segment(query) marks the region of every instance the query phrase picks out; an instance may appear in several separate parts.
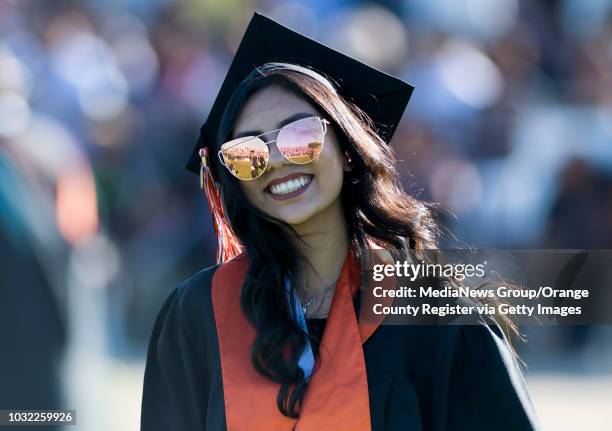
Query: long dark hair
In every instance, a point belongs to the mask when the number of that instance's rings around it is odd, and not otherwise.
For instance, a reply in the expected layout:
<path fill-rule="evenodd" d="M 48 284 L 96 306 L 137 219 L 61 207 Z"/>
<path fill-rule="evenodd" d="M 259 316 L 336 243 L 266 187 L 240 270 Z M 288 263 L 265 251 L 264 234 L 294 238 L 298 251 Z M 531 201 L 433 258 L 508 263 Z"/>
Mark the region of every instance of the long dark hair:
<path fill-rule="evenodd" d="M 432 205 L 405 194 L 396 169 L 396 162 L 392 149 L 382 140 L 370 118 L 354 104 L 341 97 L 331 79 L 306 67 L 285 63 L 267 63 L 250 73 L 235 90 L 223 114 L 212 154 L 216 153 L 221 143 L 232 137 L 234 124 L 248 97 L 257 91 L 273 85 L 279 86 L 304 98 L 329 120 L 336 133 L 341 151 L 352 161 L 353 169 L 346 174 L 341 193 L 341 200 L 351 246 L 360 254 L 366 251 L 368 240 L 387 250 L 404 248 L 430 250 L 437 249 L 439 232 L 433 216 Z M 294 281 L 298 277 L 301 256 L 290 236 L 298 234 L 287 223 L 269 216 L 251 204 L 241 190 L 239 182 L 217 163 L 213 163 L 213 175 L 220 184 L 224 205 L 233 230 L 245 248 L 248 256 L 248 272 L 241 291 L 241 307 L 247 318 L 256 329 L 256 336 L 251 355 L 251 360 L 256 370 L 264 376 L 280 384 L 277 400 L 278 409 L 286 416 L 298 418 L 302 399 L 308 383 L 297 361 L 306 345 L 308 335 L 291 319 L 293 303 L 287 300 L 284 283 L 287 277 Z M 318 351 L 314 349 L 315 361 L 319 361 Z"/>

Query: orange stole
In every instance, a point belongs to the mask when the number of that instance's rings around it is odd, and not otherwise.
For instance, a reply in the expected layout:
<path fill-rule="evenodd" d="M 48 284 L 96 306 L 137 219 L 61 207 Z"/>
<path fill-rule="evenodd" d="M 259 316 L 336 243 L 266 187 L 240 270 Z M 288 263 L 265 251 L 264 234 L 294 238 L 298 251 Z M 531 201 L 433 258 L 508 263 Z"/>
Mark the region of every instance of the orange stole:
<path fill-rule="evenodd" d="M 286 430 L 309 431 L 343 430 L 360 431 L 371 431 L 371 426 L 368 389 L 365 362 L 362 345 L 381 323 L 371 322 L 362 324 L 357 321 L 353 304 L 353 296 L 359 287 L 360 276 L 359 263 L 352 253 L 348 253 L 339 277 L 321 342 L 319 367 L 315 369 L 304 398 L 299 419 L 288 418 L 279 412 L 276 401 L 280 385 L 262 376 L 253 368 L 250 358 L 250 350 L 255 337 L 255 330 L 244 316 L 240 307 L 240 292 L 248 267 L 247 257 L 244 253 L 220 266 L 214 274 L 212 285 L 212 301 L 218 335 L 224 394 L 227 431 L 281 431 Z"/>

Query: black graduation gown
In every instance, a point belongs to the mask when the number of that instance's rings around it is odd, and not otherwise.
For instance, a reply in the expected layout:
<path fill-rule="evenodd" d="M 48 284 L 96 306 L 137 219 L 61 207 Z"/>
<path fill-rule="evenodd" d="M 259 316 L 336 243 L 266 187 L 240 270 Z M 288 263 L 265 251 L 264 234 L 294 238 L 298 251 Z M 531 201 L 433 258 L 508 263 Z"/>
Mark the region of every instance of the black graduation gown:
<path fill-rule="evenodd" d="M 450 326 L 381 325 L 363 344 L 367 373 L 372 431 L 427 430 L 450 430 L 454 431 L 503 430 L 519 431 L 537 429 L 536 419 L 523 377 L 498 328 L 484 325 Z M 212 277 L 218 265 L 198 272 L 178 286 L 165 301 L 155 323 L 150 341 L 144 378 L 141 418 L 141 430 L 221 431 L 226 430 L 223 389 L 218 342 L 211 298 Z"/>

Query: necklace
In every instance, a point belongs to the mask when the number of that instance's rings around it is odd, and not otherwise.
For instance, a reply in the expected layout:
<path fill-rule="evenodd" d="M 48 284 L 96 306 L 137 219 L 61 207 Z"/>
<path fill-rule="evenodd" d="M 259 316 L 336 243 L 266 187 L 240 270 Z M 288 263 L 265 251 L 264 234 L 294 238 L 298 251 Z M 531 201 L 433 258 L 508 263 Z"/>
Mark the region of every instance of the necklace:
<path fill-rule="evenodd" d="M 331 284 L 327 286 L 326 286 L 321 294 L 317 296 L 307 300 L 302 304 L 301 304 L 304 314 L 306 314 L 308 308 L 313 305 L 326 298 L 329 294 L 335 290 L 336 282 L 335 282 Z"/>
<path fill-rule="evenodd" d="M 319 298 L 313 298 L 309 300 L 304 304 L 302 304 L 303 313 L 306 314 L 308 307 L 318 302 Z"/>

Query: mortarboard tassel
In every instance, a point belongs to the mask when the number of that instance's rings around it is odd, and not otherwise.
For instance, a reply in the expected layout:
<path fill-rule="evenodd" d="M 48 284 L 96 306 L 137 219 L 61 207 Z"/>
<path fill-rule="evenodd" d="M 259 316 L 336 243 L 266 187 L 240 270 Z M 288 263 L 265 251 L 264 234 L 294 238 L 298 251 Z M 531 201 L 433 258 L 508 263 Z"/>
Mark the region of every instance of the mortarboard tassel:
<path fill-rule="evenodd" d="M 200 160 L 200 187 L 204 190 L 211 213 L 213 217 L 214 230 L 218 240 L 217 255 L 217 263 L 222 263 L 236 256 L 241 253 L 241 246 L 238 239 L 232 230 L 224 211 L 223 205 L 222 205 L 219 191 L 214 182 L 208 162 L 208 149 L 205 147 L 199 150 Z"/>

